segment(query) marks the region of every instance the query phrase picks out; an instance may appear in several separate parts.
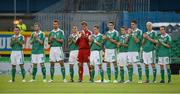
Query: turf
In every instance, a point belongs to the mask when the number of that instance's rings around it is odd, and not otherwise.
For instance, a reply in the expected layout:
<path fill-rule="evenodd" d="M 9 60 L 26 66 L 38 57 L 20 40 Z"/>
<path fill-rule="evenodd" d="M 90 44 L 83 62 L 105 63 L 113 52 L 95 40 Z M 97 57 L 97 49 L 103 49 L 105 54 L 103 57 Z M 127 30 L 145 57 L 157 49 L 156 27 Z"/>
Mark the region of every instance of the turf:
<path fill-rule="evenodd" d="M 76 82 L 73 83 L 69 82 L 64 84 L 60 76 L 56 76 L 55 78 L 55 82 L 51 83 L 43 83 L 42 81 L 42 77 L 40 76 L 37 77 L 37 81 L 32 83 L 26 82 L 27 83 L 22 83 L 21 80 L 21 76 L 19 75 L 17 75 L 16 80 L 16 82 L 12 83 L 8 83 L 8 80 L 11 78 L 7 75 L 0 75 L 0 93 L 7 93 L 5 94 L 14 93 L 12 94 L 21 93 L 68 93 L 85 93 L 83 92 L 92 93 L 103 93 L 101 94 L 110 93 L 108 94 L 113 93 L 180 93 L 180 88 L 179 90 L 180 82 L 180 76 L 178 75 L 172 75 L 172 83 L 168 84 L 169 83 L 162 84 L 158 83 L 140 84 L 137 83 L 137 78 L 135 75 L 133 83 L 129 84 L 125 84 L 115 83 L 117 84 L 111 83 L 92 83 L 86 81 L 88 81 L 88 77 L 87 76 L 83 77 L 85 78 L 85 82 L 80 83 Z M 28 80 L 30 80 L 30 76 L 29 76 L 25 78 Z M 157 81 L 161 80 L 160 79 L 159 75 Z M 67 80 L 69 80 L 69 77 L 67 77 Z M 74 79 L 77 80 L 77 77 Z M 49 79 L 49 75 L 48 78 L 46 79 Z"/>

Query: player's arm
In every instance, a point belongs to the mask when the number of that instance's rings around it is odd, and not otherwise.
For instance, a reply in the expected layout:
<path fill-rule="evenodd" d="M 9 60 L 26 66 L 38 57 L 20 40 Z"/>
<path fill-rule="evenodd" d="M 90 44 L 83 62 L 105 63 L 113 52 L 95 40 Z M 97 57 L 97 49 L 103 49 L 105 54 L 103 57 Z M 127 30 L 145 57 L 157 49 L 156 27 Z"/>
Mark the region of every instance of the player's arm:
<path fill-rule="evenodd" d="M 122 44 L 124 47 L 128 47 L 128 38 L 129 37 L 125 38 L 125 42 L 126 43 Z"/>
<path fill-rule="evenodd" d="M 25 44 L 24 43 L 24 37 L 23 35 L 19 41 L 17 39 L 17 43 L 21 45 Z"/>
<path fill-rule="evenodd" d="M 139 43 L 140 41 L 140 40 L 137 36 L 132 34 L 132 35 L 134 39 L 135 43 Z"/>
<path fill-rule="evenodd" d="M 98 46 L 102 46 L 103 45 L 103 41 L 102 36 L 99 41 L 94 40 L 94 41 Z"/>
<path fill-rule="evenodd" d="M 30 44 L 32 44 L 35 38 L 34 39 L 34 34 L 31 34 L 30 40 Z"/>
<path fill-rule="evenodd" d="M 64 34 L 62 32 L 59 37 L 60 38 L 55 38 L 56 41 L 60 43 L 63 43 L 64 41 Z"/>
<path fill-rule="evenodd" d="M 12 37 L 10 43 L 11 48 L 15 43 L 14 41 L 16 40 Z"/>
<path fill-rule="evenodd" d="M 44 44 L 45 37 L 44 33 L 41 39 L 38 37 L 36 37 L 37 41 L 42 45 Z"/>

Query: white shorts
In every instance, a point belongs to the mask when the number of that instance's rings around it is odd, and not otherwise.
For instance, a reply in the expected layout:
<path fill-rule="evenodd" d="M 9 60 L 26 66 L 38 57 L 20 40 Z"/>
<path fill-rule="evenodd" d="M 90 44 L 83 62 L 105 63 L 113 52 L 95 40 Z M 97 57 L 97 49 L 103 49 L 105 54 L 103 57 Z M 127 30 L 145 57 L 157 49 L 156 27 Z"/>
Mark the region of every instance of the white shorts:
<path fill-rule="evenodd" d="M 128 56 L 127 52 L 121 52 L 117 54 L 117 62 L 119 66 L 126 66 L 128 61 Z"/>
<path fill-rule="evenodd" d="M 32 54 L 31 57 L 31 61 L 33 64 L 37 64 L 44 63 L 45 62 L 45 58 L 44 54 Z"/>
<path fill-rule="evenodd" d="M 102 57 L 103 59 L 102 55 L 102 51 L 91 51 L 90 54 L 90 65 L 97 65 L 102 64 Z"/>
<path fill-rule="evenodd" d="M 105 49 L 105 61 L 108 62 L 115 62 L 117 58 L 116 57 L 116 49 Z"/>
<path fill-rule="evenodd" d="M 50 62 L 57 62 L 63 60 L 64 60 L 64 55 L 62 47 L 51 47 L 50 50 L 50 55 L 49 56 Z"/>
<path fill-rule="evenodd" d="M 13 65 L 17 65 L 25 63 L 24 62 L 24 56 L 23 51 L 12 51 L 10 56 L 11 60 L 11 64 Z"/>
<path fill-rule="evenodd" d="M 72 50 L 71 52 L 70 50 L 69 60 L 69 64 L 77 64 L 79 62 L 77 61 L 78 57 L 77 59 L 78 54 L 78 50 Z"/>
<path fill-rule="evenodd" d="M 155 63 L 155 52 L 154 51 L 146 52 L 143 51 L 143 62 L 146 64 L 150 64 Z"/>
<path fill-rule="evenodd" d="M 128 63 L 140 63 L 140 59 L 139 52 L 128 52 Z"/>
<path fill-rule="evenodd" d="M 159 57 L 158 60 L 158 64 L 162 65 L 169 64 L 170 64 L 170 60 L 169 57 Z"/>

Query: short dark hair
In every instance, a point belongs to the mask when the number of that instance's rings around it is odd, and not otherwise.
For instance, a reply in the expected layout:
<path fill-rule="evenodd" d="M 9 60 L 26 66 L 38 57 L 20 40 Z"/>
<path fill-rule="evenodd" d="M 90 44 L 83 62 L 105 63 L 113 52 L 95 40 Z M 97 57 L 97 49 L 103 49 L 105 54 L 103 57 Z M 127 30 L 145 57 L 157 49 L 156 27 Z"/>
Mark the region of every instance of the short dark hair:
<path fill-rule="evenodd" d="M 136 20 L 132 20 L 131 23 L 137 24 L 137 21 Z"/>
<path fill-rule="evenodd" d="M 94 25 L 95 28 L 99 29 L 99 26 L 98 25 Z"/>
<path fill-rule="evenodd" d="M 110 23 L 114 25 L 115 25 L 115 22 L 111 21 L 107 22 Z"/>
<path fill-rule="evenodd" d="M 34 25 L 38 25 L 40 28 L 40 23 L 36 22 L 35 21 Z"/>
<path fill-rule="evenodd" d="M 82 21 L 81 24 L 82 25 L 88 26 L 86 25 L 88 25 L 86 21 Z"/>
<path fill-rule="evenodd" d="M 126 30 L 128 29 L 124 26 L 121 27 L 121 28 Z"/>
<path fill-rule="evenodd" d="M 59 21 L 60 20 L 56 19 L 52 22 L 56 22 L 59 23 Z"/>
<path fill-rule="evenodd" d="M 166 27 L 164 26 L 160 26 L 160 28 L 164 28 L 165 31 L 166 29 Z"/>

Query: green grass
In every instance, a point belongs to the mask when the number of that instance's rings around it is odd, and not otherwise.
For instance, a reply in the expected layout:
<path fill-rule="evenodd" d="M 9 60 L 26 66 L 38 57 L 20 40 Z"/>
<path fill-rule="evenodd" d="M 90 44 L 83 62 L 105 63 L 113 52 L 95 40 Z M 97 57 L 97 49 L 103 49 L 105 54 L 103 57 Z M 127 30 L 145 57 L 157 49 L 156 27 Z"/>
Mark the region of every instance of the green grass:
<path fill-rule="evenodd" d="M 137 78 L 135 75 L 133 83 L 129 84 L 124 84 L 116 83 L 118 84 L 110 83 L 90 83 L 86 81 L 88 81 L 88 77 L 86 75 L 85 80 L 85 82 L 81 83 L 76 82 L 72 83 L 69 82 L 64 84 L 60 76 L 56 76 L 55 78 L 55 82 L 51 83 L 43 83 L 42 81 L 42 77 L 40 76 L 37 77 L 37 81 L 32 83 L 26 82 L 27 83 L 22 83 L 21 80 L 21 76 L 19 75 L 17 75 L 16 80 L 16 82 L 12 83 L 8 83 L 8 81 L 10 78 L 9 76 L 5 75 L 0 75 L 0 93 L 7 93 L 5 94 L 11 93 L 15 94 L 16 93 L 68 93 L 77 93 L 77 94 L 86 92 L 91 93 L 103 93 L 101 94 L 108 93 L 180 93 L 180 88 L 179 90 L 180 82 L 180 76 L 178 75 L 172 75 L 172 83 L 170 84 L 167 83 L 163 84 L 158 83 L 154 84 L 155 83 L 143 84 L 138 84 L 137 82 Z M 30 80 L 30 76 L 29 76 L 25 78 L 28 80 Z M 157 81 L 161 80 L 160 79 L 159 75 Z M 69 77 L 67 77 L 67 80 L 69 80 Z M 74 79 L 77 80 L 77 77 Z M 49 79 L 49 75 L 48 78 L 46 79 Z"/>

